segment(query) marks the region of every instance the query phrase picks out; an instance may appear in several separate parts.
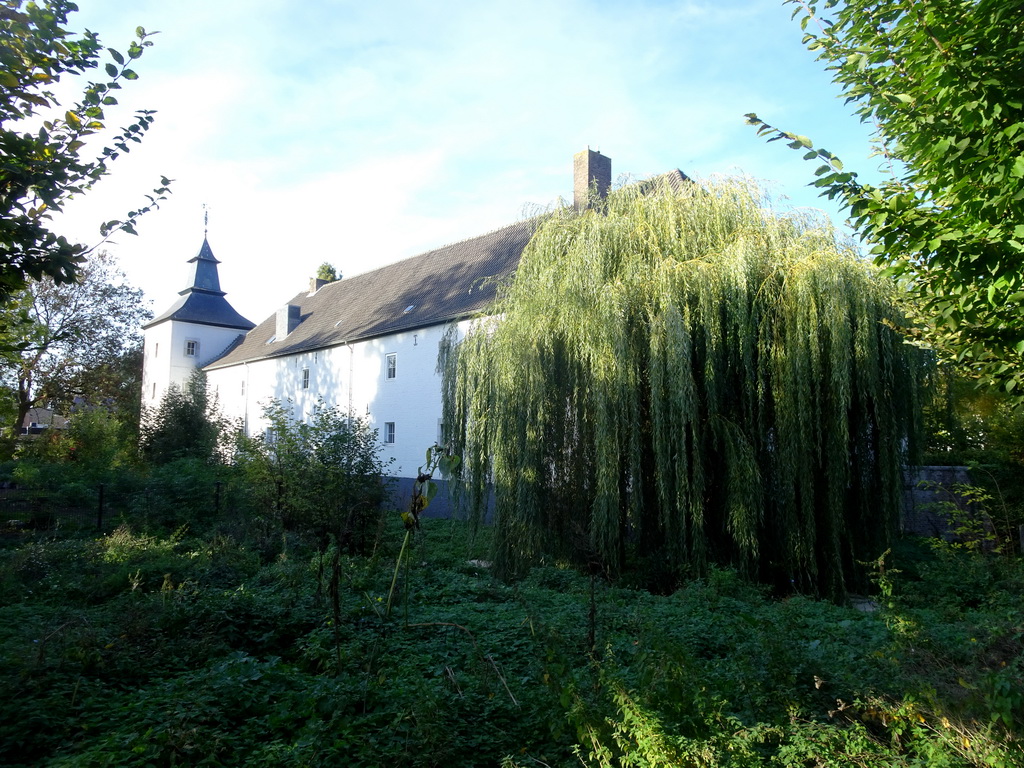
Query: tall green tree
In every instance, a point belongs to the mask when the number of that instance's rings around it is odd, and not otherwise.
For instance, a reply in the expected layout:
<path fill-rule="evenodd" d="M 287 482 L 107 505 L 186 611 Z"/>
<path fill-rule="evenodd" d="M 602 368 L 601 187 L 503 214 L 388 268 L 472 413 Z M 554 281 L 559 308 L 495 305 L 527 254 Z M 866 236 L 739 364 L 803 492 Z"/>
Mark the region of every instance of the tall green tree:
<path fill-rule="evenodd" d="M 72 282 L 91 246 L 70 242 L 50 229 L 51 214 L 61 211 L 70 199 L 87 191 L 109 171 L 110 164 L 140 141 L 154 120 L 153 111 L 139 110 L 128 125 L 115 131 L 95 157 L 89 157 L 87 146 L 107 129 L 105 109 L 118 103 L 116 94 L 124 82 L 137 79 L 134 62 L 152 42 L 143 27 L 137 28 L 137 37 L 123 54 L 112 48 L 104 49 L 96 34 L 88 31 L 79 36 L 65 29 L 69 16 L 78 6 L 66 0 L 43 0 L 36 2 L 1 0 L 0 5 L 0 223 L 0 302 L 29 282 L 47 277 L 58 283 Z M 136 218 L 157 205 L 168 192 L 169 179 L 163 178 L 146 203 L 121 219 L 102 223 L 99 238 L 119 230 L 133 234 Z M 85 84 L 80 100 L 64 109 L 51 89 L 64 77 L 78 77 L 102 66 L 103 78 Z"/>
<path fill-rule="evenodd" d="M 16 311 L 20 319 L 7 327 L 4 337 L 7 343 L 0 348 L 0 378 L 15 398 L 15 421 L 7 426 L 9 435 L 17 435 L 27 411 L 39 403 L 69 406 L 77 397 L 96 404 L 117 395 L 120 389 L 115 382 L 107 382 L 107 391 L 96 391 L 84 388 L 101 382 L 100 373 L 110 367 L 119 367 L 123 359 L 140 344 L 140 326 L 149 315 L 140 290 L 127 285 L 112 256 L 102 251 L 94 254 L 76 269 L 75 281 L 59 283 L 48 277 L 31 283 L 12 297 L 8 307 Z"/>
<path fill-rule="evenodd" d="M 671 581 L 704 570 L 712 563 L 734 566 L 755 577 L 838 596 L 860 561 L 879 557 L 898 521 L 902 463 L 916 433 L 918 352 L 890 327 L 900 320 L 890 281 L 883 280 L 825 225 L 768 213 L 758 192 L 734 180 L 673 193 L 667 186 L 645 195 L 638 185 L 613 192 L 600 210 L 555 212 L 527 247 L 515 278 L 488 318 L 477 322 L 460 343 L 442 350 L 444 418 L 476 515 L 484 514 L 493 481 L 498 569 L 511 574 L 538 560 L 567 558 L 618 573 L 636 558 Z"/>
<path fill-rule="evenodd" d="M 880 156 L 892 175 L 881 185 L 865 184 L 830 151 L 816 148 L 808 137 L 777 129 L 752 114 L 747 118 L 772 140 L 782 139 L 819 164 L 815 186 L 847 207 L 854 227 L 872 248 L 872 253 L 921 300 L 924 340 L 967 373 L 1024 399 L 1024 164 L 1024 2 L 1013 0 L 786 0 L 796 6 L 807 47 L 818 55 L 862 120 L 874 126 Z"/>
<path fill-rule="evenodd" d="M 48 400 L 58 412 L 66 413 L 82 405 L 103 408 L 115 415 L 127 425 L 134 425 L 136 431 L 141 419 L 143 360 L 143 344 L 136 329 L 126 338 L 121 349 L 109 355 L 98 358 L 94 364 L 74 370 L 56 386 L 51 389 Z"/>
<path fill-rule="evenodd" d="M 156 409 L 144 411 L 140 432 L 140 444 L 142 455 L 153 464 L 162 465 L 185 459 L 214 463 L 221 461 L 224 444 L 228 437 L 229 427 L 220 416 L 216 401 L 209 394 L 205 373 L 197 368 L 182 387 L 172 382 Z"/>

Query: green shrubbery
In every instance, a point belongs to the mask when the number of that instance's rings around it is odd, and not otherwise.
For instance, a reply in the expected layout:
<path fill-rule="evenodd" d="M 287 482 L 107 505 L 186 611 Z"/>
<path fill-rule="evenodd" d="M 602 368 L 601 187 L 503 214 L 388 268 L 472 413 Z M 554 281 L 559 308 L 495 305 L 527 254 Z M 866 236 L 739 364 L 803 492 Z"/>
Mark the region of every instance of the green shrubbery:
<path fill-rule="evenodd" d="M 341 410 L 321 404 L 314 412 L 308 423 L 295 420 L 290 408 L 274 401 L 264 409 L 270 432 L 255 437 L 237 436 L 234 457 L 235 466 L 247 490 L 247 504 L 263 527 L 272 530 L 298 528 L 314 532 L 324 544 L 331 535 L 348 551 L 363 552 L 372 546 L 381 518 L 381 507 L 387 496 L 385 480 L 387 464 L 380 459 L 378 435 L 363 419 L 343 414 Z"/>
<path fill-rule="evenodd" d="M 1011 766 L 1024 764 L 1024 569 L 1011 548 L 972 541 L 897 541 L 889 553 L 866 565 L 877 593 L 857 600 L 863 611 L 753 584 L 736 571 L 714 567 L 666 595 L 641 588 L 658 581 L 658 561 L 639 561 L 615 584 L 555 560 L 510 583 L 493 578 L 493 529 L 450 521 L 415 521 L 380 506 L 385 488 L 373 431 L 326 408 L 308 424 L 294 423 L 283 406 L 271 404 L 272 439 L 208 440 L 142 460 L 119 440 L 116 420 L 97 410 L 71 430 L 25 450 L 7 475 L 42 492 L 88 508 L 103 483 L 108 510 L 103 531 L 67 528 L 7 528 L 0 539 L 0 732 L 0 764 L 15 766 L 173 766 L 177 765 L 356 766 L 866 766 Z M 86 433 L 108 440 L 101 446 L 79 442 Z"/>
<path fill-rule="evenodd" d="M 729 571 L 716 570 L 665 597 L 606 583 L 555 565 L 534 569 L 519 583 L 501 583 L 490 575 L 488 533 L 458 522 L 426 521 L 414 538 L 409 570 L 398 574 L 406 611 L 383 615 L 394 564 L 405 531 L 397 512 L 388 518 L 371 556 L 356 556 L 320 547 L 315 536 L 290 535 L 268 562 L 254 540 L 221 534 L 148 533 L 123 527 L 101 537 L 55 539 L 42 533 L 0 549 L 0 686 L 0 765 L 119 765 L 416 766 L 656 766 L 946 766 L 1018 765 L 1024 720 L 1022 630 L 1024 573 L 1018 560 L 941 545 L 906 542 L 886 563 L 886 599 L 869 612 L 797 596 L 778 598 Z M 337 611 L 329 590 L 337 559 Z"/>

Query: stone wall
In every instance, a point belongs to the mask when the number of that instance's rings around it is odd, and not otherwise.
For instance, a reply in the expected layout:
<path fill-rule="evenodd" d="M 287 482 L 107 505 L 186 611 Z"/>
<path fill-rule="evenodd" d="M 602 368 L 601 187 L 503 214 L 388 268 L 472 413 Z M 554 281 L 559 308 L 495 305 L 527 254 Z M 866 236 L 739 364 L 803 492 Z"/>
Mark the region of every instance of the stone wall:
<path fill-rule="evenodd" d="M 967 466 L 920 466 L 907 468 L 904 473 L 904 484 L 903 507 L 901 519 L 901 529 L 903 533 L 924 536 L 950 538 L 949 526 L 935 508 L 938 503 L 957 500 L 952 488 L 956 484 L 972 484 Z"/>

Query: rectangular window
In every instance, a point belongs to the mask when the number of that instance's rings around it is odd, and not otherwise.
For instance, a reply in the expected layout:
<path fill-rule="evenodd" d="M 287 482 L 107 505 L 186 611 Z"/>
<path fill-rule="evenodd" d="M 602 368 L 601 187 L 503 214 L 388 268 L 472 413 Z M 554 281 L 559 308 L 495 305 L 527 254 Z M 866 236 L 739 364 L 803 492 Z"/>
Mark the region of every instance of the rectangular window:
<path fill-rule="evenodd" d="M 307 368 L 302 370 L 302 389 L 309 389 L 310 375 L 309 369 Z"/>
<path fill-rule="evenodd" d="M 384 427 L 384 443 L 389 444 L 395 444 L 395 422 L 385 422 Z"/>
<path fill-rule="evenodd" d="M 152 392 L 151 399 L 155 399 L 156 397 L 156 384 L 155 381 L 152 385 Z"/>
<path fill-rule="evenodd" d="M 241 382 L 241 396 L 245 397 L 246 387 L 246 383 L 244 379 Z"/>
<path fill-rule="evenodd" d="M 159 344 L 158 342 L 154 344 L 154 352 L 153 356 L 154 358 L 158 357 L 159 348 Z"/>
<path fill-rule="evenodd" d="M 195 340 L 187 340 L 185 343 L 185 357 L 193 357 L 198 356 L 199 342 Z"/>
<path fill-rule="evenodd" d="M 397 353 L 391 353 L 386 355 L 386 379 L 391 380 L 396 379 L 397 367 Z"/>

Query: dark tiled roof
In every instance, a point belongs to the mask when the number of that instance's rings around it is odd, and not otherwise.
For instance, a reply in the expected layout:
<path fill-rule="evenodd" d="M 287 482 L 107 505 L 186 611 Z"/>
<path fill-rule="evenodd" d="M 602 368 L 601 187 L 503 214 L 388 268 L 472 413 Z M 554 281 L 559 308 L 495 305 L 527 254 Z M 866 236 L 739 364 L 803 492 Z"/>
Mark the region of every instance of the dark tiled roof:
<path fill-rule="evenodd" d="M 498 284 L 509 278 L 518 266 L 523 251 L 542 220 L 539 216 L 484 235 L 443 247 L 361 275 L 327 284 L 311 295 L 304 291 L 287 302 L 300 308 L 300 323 L 285 339 L 269 342 L 276 334 L 276 313 L 265 320 L 207 368 L 213 369 L 259 359 L 288 355 L 451 321 L 473 315 L 486 309 L 496 296 Z M 639 183 L 645 193 L 652 192 L 663 182 L 674 191 L 681 191 L 691 180 L 678 169 Z"/>
<path fill-rule="evenodd" d="M 180 298 L 167 310 L 143 326 L 148 328 L 166 320 L 174 320 L 247 331 L 255 327 L 254 323 L 240 315 L 225 298 L 225 292 L 220 290 L 219 277 L 217 267 L 218 262 L 213 255 L 212 250 L 204 236 L 204 241 L 198 254 L 188 262 L 193 265 L 191 278 L 188 286 L 180 292 Z"/>
<path fill-rule="evenodd" d="M 166 311 L 146 324 L 143 328 L 148 328 L 166 320 L 174 320 L 221 327 L 232 328 L 247 331 L 255 327 L 255 324 L 242 316 L 228 303 L 224 297 L 203 292 L 193 291 L 181 297 Z"/>
<path fill-rule="evenodd" d="M 217 368 L 257 359 L 287 355 L 446 322 L 481 312 L 495 299 L 498 284 L 509 277 L 517 267 L 523 250 L 539 224 L 539 219 L 530 219 L 484 235 L 440 248 L 367 273 L 327 284 L 311 295 L 304 291 L 287 302 L 300 307 L 300 323 L 286 338 L 268 343 L 276 334 L 276 313 L 262 322 L 239 343 L 206 368 Z"/>

